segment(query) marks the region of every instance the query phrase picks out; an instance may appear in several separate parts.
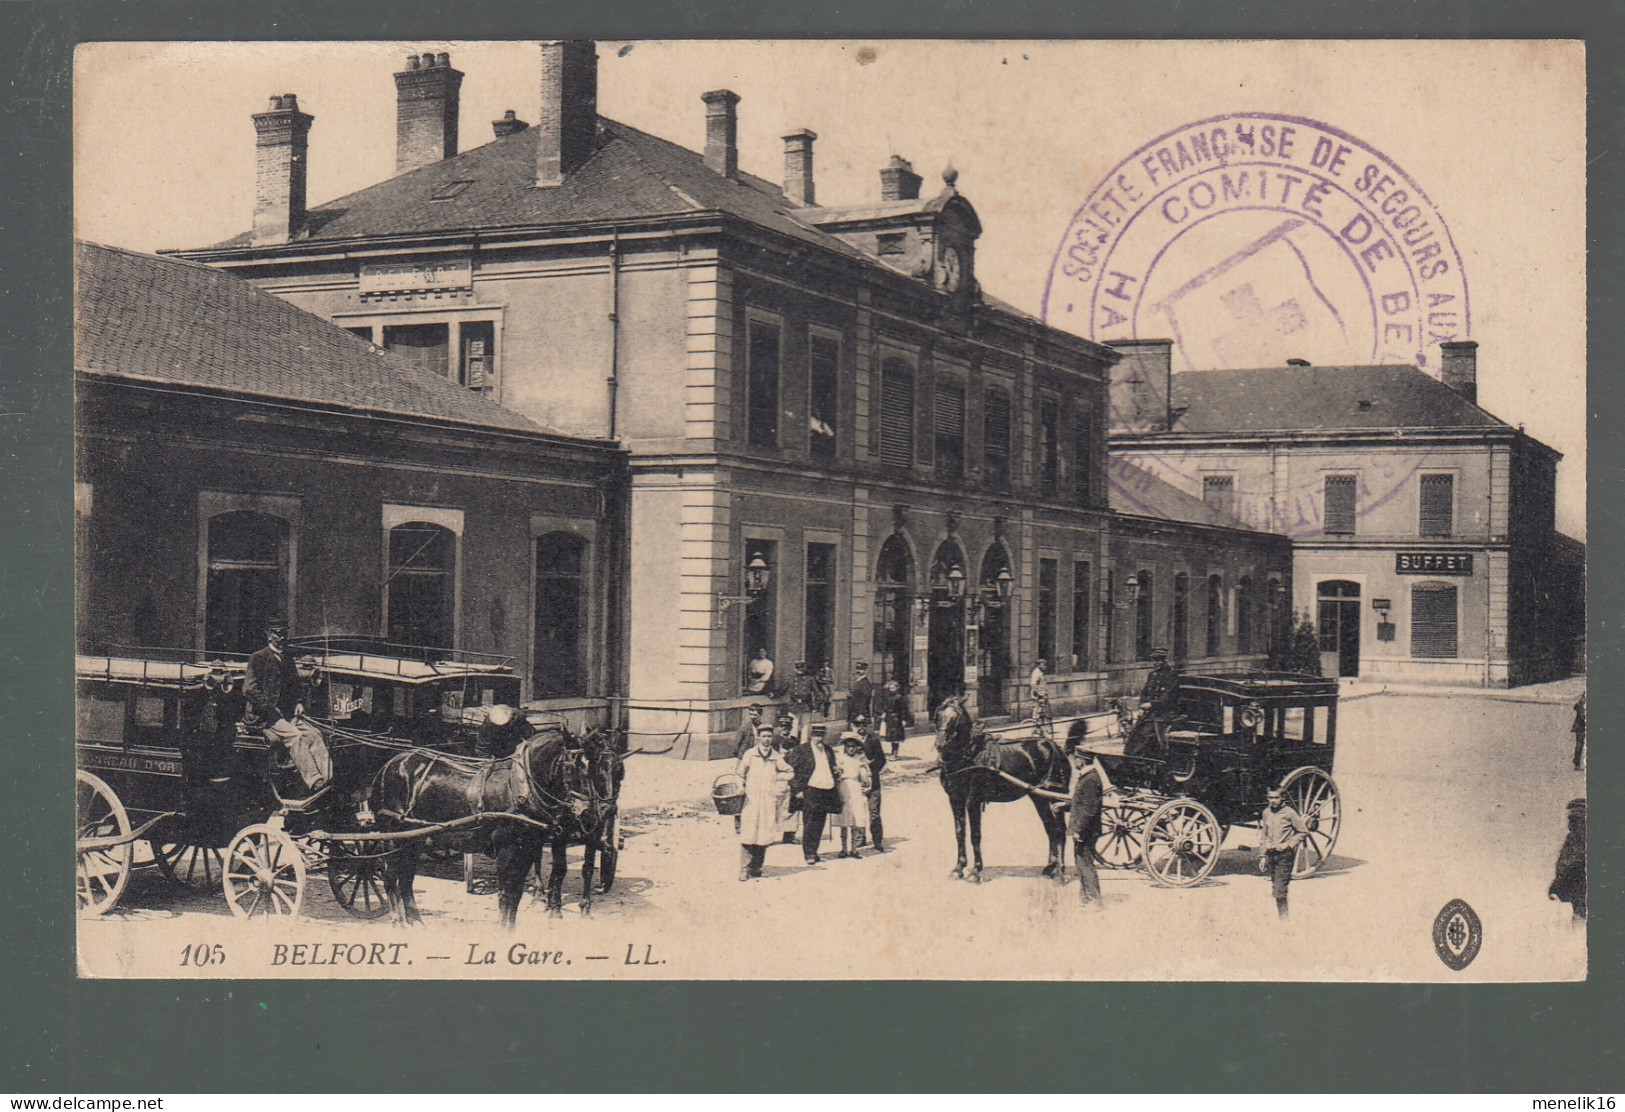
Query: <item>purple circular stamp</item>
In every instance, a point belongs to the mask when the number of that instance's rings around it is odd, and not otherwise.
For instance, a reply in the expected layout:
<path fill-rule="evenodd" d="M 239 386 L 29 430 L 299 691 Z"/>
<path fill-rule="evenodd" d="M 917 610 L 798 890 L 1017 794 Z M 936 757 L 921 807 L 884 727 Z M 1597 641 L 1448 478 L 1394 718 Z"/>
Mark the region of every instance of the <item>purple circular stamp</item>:
<path fill-rule="evenodd" d="M 1199 120 L 1153 139 L 1111 168 L 1080 206 L 1053 254 L 1041 314 L 1045 322 L 1105 343 L 1153 338 L 1171 339 L 1173 371 L 1283 366 L 1294 356 L 1321 365 L 1411 364 L 1436 375 L 1438 344 L 1469 338 L 1469 293 L 1460 256 L 1442 217 L 1417 183 L 1377 148 L 1331 125 L 1298 116 L 1243 112 Z M 1286 532 L 1318 531 L 1319 521 L 1293 521 Z M 1372 490 L 1369 497 L 1384 498 L 1393 492 Z"/>

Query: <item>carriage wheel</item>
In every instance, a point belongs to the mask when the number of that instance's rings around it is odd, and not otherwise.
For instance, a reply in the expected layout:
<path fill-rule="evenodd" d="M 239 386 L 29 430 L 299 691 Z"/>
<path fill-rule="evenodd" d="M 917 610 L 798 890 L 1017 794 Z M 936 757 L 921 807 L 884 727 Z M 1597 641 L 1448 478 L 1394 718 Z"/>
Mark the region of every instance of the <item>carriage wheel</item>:
<path fill-rule="evenodd" d="M 306 864 L 302 851 L 284 831 L 262 824 L 246 827 L 232 841 L 227 854 L 223 882 L 226 898 L 234 916 L 241 918 L 297 916 L 301 910 L 306 881 Z"/>
<path fill-rule="evenodd" d="M 155 861 L 159 870 L 168 881 L 190 890 L 204 890 L 213 888 L 220 883 L 224 872 L 224 852 L 217 847 L 166 843 L 153 843 Z"/>
<path fill-rule="evenodd" d="M 1100 866 L 1109 869 L 1132 869 L 1139 865 L 1142 858 L 1144 826 L 1147 812 L 1124 801 L 1112 802 L 1104 802 L 1101 814 L 1101 833 L 1094 846 L 1096 859 Z"/>
<path fill-rule="evenodd" d="M 390 853 L 371 851 L 365 843 L 335 841 L 327 844 L 327 877 L 333 895 L 342 908 L 353 917 L 370 920 L 381 918 L 391 912 L 392 904 L 385 881 L 385 865 Z"/>
<path fill-rule="evenodd" d="M 1165 803 L 1148 818 L 1145 825 L 1142 866 L 1157 882 L 1174 887 L 1187 887 L 1198 883 L 1207 877 L 1217 862 L 1222 844 L 1222 832 L 1216 818 L 1206 807 L 1192 799 L 1184 798 Z"/>
<path fill-rule="evenodd" d="M 80 912 L 92 916 L 100 916 L 113 908 L 127 885 L 133 861 L 133 842 L 127 841 L 120 845 L 104 848 L 80 849 L 77 854 L 76 871 L 77 906 Z M 115 793 L 102 779 L 82 770 L 76 770 L 76 800 L 77 838 L 81 840 L 129 835 L 131 828 L 126 811 Z"/>
<path fill-rule="evenodd" d="M 1302 767 L 1290 773 L 1280 786 L 1287 803 L 1303 817 L 1309 829 L 1307 837 L 1299 844 L 1294 862 L 1293 879 L 1303 879 L 1315 874 L 1331 854 L 1339 833 L 1341 817 L 1340 797 L 1335 783 L 1328 774 L 1314 767 Z"/>

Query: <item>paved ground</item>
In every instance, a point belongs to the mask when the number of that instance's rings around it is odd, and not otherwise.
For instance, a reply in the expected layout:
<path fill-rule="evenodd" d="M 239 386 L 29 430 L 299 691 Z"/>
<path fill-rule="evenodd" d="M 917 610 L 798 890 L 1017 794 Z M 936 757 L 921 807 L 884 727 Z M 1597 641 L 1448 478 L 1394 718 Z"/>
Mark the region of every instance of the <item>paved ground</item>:
<path fill-rule="evenodd" d="M 1543 980 L 1584 976 L 1584 931 L 1571 928 L 1566 907 L 1545 899 L 1569 798 L 1584 795 L 1584 778 L 1569 767 L 1571 684 L 1451 697 L 1351 691 L 1341 711 L 1335 775 L 1345 803 L 1343 831 L 1328 870 L 1291 888 L 1292 920 L 1276 921 L 1267 881 L 1255 872 L 1253 831 L 1234 830 L 1214 875 L 1196 889 L 1160 889 L 1139 873 L 1103 873 L 1107 910 L 1095 916 L 1078 910 L 1076 883 L 1058 886 L 1038 876 L 1046 848 L 1038 819 L 1026 802 L 991 807 L 984 826 L 985 882 L 951 881 L 953 830 L 945 796 L 918 759 L 903 759 L 889 770 L 884 809 L 895 852 L 806 867 L 796 846 L 771 849 L 766 878 L 741 884 L 731 821 L 715 814 L 707 801 L 710 782 L 725 766 L 632 757 L 624 793 L 626 842 L 616 889 L 585 918 L 578 910 L 579 874 L 571 873 L 565 918 L 550 920 L 539 904 L 526 904 L 514 936 L 496 931 L 494 897 L 467 895 L 454 861 L 420 878 L 417 892 L 429 926 L 408 931 L 350 920 L 331 900 L 322 877 L 313 877 L 305 922 L 246 928 L 230 919 L 217 891 L 179 897 L 156 873 L 137 873 L 120 912 L 82 928 L 87 970 L 170 976 L 184 945 L 224 938 L 236 975 L 329 974 L 270 965 L 275 944 L 409 941 L 410 967 L 354 969 L 375 976 L 929 977 L 933 978 Z M 1485 923 L 1484 950 L 1464 974 L 1448 971 L 1432 950 L 1431 927 L 1438 910 L 1451 898 L 1467 899 Z M 569 966 L 512 966 L 516 940 L 520 959 L 541 951 L 560 954 Z M 904 752 L 924 756 L 930 741 L 915 738 Z M 489 951 L 495 966 L 468 966 Z"/>

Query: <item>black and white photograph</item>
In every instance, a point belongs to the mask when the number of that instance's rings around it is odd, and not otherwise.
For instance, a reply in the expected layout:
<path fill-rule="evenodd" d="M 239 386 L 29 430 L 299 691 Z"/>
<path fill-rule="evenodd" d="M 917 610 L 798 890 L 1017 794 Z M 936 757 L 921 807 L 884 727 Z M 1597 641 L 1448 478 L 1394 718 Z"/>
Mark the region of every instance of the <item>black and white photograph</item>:
<path fill-rule="evenodd" d="M 81 978 L 1550 982 L 1586 980 L 1586 55 L 1577 40 L 1441 41 L 765 41 L 90 42 L 74 54 L 74 484 L 77 968 Z"/>

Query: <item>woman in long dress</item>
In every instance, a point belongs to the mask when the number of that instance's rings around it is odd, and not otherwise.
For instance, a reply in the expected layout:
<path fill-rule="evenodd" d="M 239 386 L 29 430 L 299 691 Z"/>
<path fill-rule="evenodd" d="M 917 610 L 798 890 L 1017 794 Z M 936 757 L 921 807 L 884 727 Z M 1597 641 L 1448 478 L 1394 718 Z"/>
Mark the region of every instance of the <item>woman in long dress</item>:
<path fill-rule="evenodd" d="M 871 783 L 871 770 L 862 750 L 862 740 L 856 733 L 848 732 L 842 735 L 842 748 L 836 757 L 836 770 L 841 807 L 839 814 L 834 819 L 834 824 L 841 832 L 841 858 L 856 858 L 861 832 L 867 824 L 868 814 L 866 796 Z"/>
<path fill-rule="evenodd" d="M 765 726 L 757 732 L 755 744 L 738 759 L 736 770 L 744 785 L 745 803 L 739 818 L 739 834 L 742 847 L 739 879 L 743 881 L 761 876 L 767 847 L 779 840 L 782 819 L 781 810 L 784 791 L 793 774 L 791 767 L 773 746 L 773 730 Z"/>

